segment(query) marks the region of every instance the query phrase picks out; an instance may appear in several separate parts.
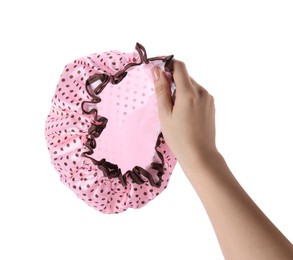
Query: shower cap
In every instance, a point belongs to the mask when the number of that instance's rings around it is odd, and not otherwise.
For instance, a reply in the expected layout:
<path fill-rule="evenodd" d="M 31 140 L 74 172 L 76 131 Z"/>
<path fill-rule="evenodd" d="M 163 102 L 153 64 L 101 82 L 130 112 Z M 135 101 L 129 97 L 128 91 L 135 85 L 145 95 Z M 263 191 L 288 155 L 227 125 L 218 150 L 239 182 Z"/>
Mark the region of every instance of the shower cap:
<path fill-rule="evenodd" d="M 81 199 L 90 206 L 104 213 L 119 213 L 131 208 L 140 208 L 156 197 L 166 188 L 176 163 L 176 159 L 166 143 L 160 129 L 160 124 L 157 111 L 157 102 L 150 70 L 155 66 L 162 67 L 172 83 L 172 75 L 171 64 L 173 56 L 159 56 L 148 59 L 145 48 L 137 42 L 134 53 L 124 53 L 116 50 L 97 54 L 93 54 L 77 59 L 65 66 L 52 100 L 52 105 L 45 124 L 45 134 L 52 163 L 59 175 L 62 182 L 67 186 Z M 176 92 L 172 89 L 172 93 Z"/>

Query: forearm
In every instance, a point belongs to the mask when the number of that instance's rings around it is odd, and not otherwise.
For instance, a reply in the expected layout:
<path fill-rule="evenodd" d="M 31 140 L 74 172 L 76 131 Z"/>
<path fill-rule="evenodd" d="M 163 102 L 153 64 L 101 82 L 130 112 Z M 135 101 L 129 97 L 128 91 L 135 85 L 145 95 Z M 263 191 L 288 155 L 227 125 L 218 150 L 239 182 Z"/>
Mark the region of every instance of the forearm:
<path fill-rule="evenodd" d="M 239 260 L 244 259 L 263 259 L 267 260 L 272 259 L 293 259 L 293 249 L 292 245 L 270 221 L 257 206 L 242 188 L 229 169 L 220 153 L 215 152 L 211 154 L 200 157 L 194 154 L 188 154 L 188 156 L 193 156 L 193 159 L 189 158 L 181 160 L 181 166 L 189 179 L 201 200 L 205 208 L 216 233 L 221 248 L 226 259 L 235 259 Z"/>
<path fill-rule="evenodd" d="M 261 259 L 288 260 L 293 260 L 293 250 L 292 245 L 261 211 L 245 192 L 230 171 L 224 160 L 215 147 L 215 110 L 213 97 L 201 86 L 190 77 L 184 63 L 177 61 L 173 61 L 173 77 L 176 87 L 176 98 L 174 103 L 171 96 L 170 85 L 167 77 L 158 67 L 153 70 L 154 81 L 158 103 L 158 110 L 164 138 L 172 150 L 200 198 L 207 212 L 218 238 L 221 248 L 226 259 L 241 260 Z"/>

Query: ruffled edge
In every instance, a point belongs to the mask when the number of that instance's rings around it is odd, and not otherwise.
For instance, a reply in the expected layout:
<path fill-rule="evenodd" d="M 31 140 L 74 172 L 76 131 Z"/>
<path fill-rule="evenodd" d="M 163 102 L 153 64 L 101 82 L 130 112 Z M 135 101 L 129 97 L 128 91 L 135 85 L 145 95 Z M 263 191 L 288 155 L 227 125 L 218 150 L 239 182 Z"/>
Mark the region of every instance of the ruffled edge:
<path fill-rule="evenodd" d="M 157 182 L 149 171 L 139 166 L 135 166 L 132 170 L 128 170 L 124 175 L 118 165 L 108 161 L 104 158 L 97 160 L 91 157 L 96 147 L 96 140 L 107 126 L 108 118 L 98 115 L 98 110 L 95 108 L 88 110 L 84 107 L 92 107 L 102 101 L 99 95 L 109 83 L 114 84 L 114 85 L 119 83 L 126 77 L 128 68 L 138 66 L 144 63 L 147 64 L 151 61 L 161 61 L 165 63 L 164 67 L 166 72 L 172 73 L 172 68 L 171 63 L 174 55 L 166 56 L 159 56 L 151 58 L 147 58 L 147 54 L 145 49 L 141 44 L 137 43 L 135 48 L 139 55 L 140 60 L 138 62 L 134 57 L 133 61 L 125 65 L 123 69 L 112 75 L 101 73 L 97 73 L 89 77 L 86 81 L 85 89 L 92 100 L 84 101 L 81 104 L 81 108 L 83 113 L 94 117 L 94 120 L 88 130 L 88 135 L 85 144 L 87 151 L 83 152 L 81 155 L 91 160 L 93 164 L 97 166 L 102 171 L 104 176 L 110 179 L 117 177 L 123 186 L 127 186 L 126 176 L 129 176 L 133 183 L 142 184 L 146 181 L 141 177 L 145 177 L 149 182 L 151 186 L 160 187 L 162 182 L 162 177 L 164 174 L 164 155 L 158 150 L 162 143 L 163 137 L 162 133 L 159 134 L 155 146 L 155 150 L 161 162 L 152 162 L 150 166 L 153 170 L 157 171 Z M 91 84 L 97 81 L 102 82 L 92 90 Z"/>

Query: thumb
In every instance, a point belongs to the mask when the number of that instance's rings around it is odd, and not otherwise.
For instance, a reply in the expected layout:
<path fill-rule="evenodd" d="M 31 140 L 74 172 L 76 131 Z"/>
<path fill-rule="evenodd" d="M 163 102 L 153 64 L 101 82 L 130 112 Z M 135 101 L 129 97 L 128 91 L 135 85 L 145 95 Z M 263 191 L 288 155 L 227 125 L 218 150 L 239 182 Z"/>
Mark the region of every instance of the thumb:
<path fill-rule="evenodd" d="M 158 112 L 160 120 L 161 120 L 171 113 L 173 105 L 171 94 L 171 91 L 170 84 L 166 75 L 159 67 L 154 67 L 152 70 L 152 75 L 155 87 L 156 97 L 157 95 L 158 108 Z"/>

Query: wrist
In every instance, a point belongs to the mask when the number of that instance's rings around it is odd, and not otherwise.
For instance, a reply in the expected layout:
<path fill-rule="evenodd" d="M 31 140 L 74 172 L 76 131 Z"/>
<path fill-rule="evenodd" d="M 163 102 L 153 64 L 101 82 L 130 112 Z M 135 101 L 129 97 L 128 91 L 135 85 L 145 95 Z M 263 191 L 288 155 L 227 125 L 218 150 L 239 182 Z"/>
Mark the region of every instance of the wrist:
<path fill-rule="evenodd" d="M 220 153 L 216 148 L 212 148 L 210 149 L 194 149 L 178 155 L 177 158 L 178 161 L 186 175 L 193 175 L 198 173 L 203 172 L 207 169 L 213 167 L 211 168 L 217 167 L 225 162 L 223 157 Z"/>

